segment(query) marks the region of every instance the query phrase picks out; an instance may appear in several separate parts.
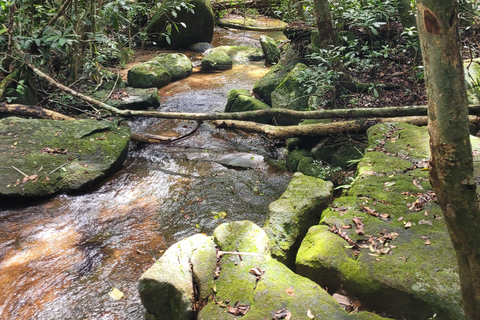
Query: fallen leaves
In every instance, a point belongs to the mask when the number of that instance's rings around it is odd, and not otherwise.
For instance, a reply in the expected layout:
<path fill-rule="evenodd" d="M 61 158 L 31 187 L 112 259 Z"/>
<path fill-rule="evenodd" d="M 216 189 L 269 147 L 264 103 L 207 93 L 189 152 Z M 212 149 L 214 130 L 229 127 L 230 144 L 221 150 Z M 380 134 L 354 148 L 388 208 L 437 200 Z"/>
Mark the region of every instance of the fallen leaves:
<path fill-rule="evenodd" d="M 417 196 L 419 197 L 414 201 L 416 202 L 409 204 L 408 202 L 407 205 L 410 211 L 417 212 L 423 210 L 425 204 L 430 201 L 436 199 L 435 194 L 433 191 L 426 191 L 428 192 L 417 194 L 413 194 L 409 192 L 405 192 L 401 194 L 403 195 L 412 196 L 412 195 Z"/>
<path fill-rule="evenodd" d="M 53 154 L 68 154 L 68 149 L 55 148 L 45 147 L 41 149 L 40 152 L 44 153 Z"/>
<path fill-rule="evenodd" d="M 249 305 L 239 304 L 239 301 L 237 301 L 234 305 L 233 307 L 232 307 L 228 305 L 226 307 L 228 312 L 234 315 L 239 315 L 243 316 L 244 315 L 250 310 L 250 306 Z"/>
<path fill-rule="evenodd" d="M 261 278 L 265 273 L 266 272 L 262 270 L 257 267 L 250 269 L 250 273 L 256 276 L 256 279 L 257 281 L 261 279 Z"/>
<path fill-rule="evenodd" d="M 272 319 L 274 320 L 278 320 L 282 319 L 289 320 L 292 318 L 292 314 L 291 313 L 288 309 L 284 308 L 277 310 Z"/>
<path fill-rule="evenodd" d="M 285 290 L 286 294 L 292 297 L 296 296 L 295 295 L 293 287 L 291 287 L 293 286 L 289 287 Z"/>
<path fill-rule="evenodd" d="M 360 204 L 361 211 L 365 212 L 369 215 L 376 217 L 383 220 L 387 220 L 389 218 L 389 214 L 383 213 L 379 213 L 374 209 L 361 205 Z"/>
<path fill-rule="evenodd" d="M 361 218 L 355 216 L 352 220 L 355 224 L 356 225 L 356 229 L 355 232 L 360 235 L 363 235 L 364 233 L 364 224 L 361 220 Z"/>

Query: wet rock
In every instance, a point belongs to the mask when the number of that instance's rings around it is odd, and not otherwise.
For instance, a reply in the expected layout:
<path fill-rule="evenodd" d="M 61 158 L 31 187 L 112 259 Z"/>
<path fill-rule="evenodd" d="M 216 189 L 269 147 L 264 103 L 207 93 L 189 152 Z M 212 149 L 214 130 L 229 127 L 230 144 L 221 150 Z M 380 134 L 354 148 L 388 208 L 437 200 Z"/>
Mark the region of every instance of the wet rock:
<path fill-rule="evenodd" d="M 207 71 L 224 70 L 231 69 L 233 64 L 232 60 L 226 53 L 222 51 L 217 51 L 219 52 L 212 53 L 204 57 L 201 62 L 201 67 L 202 71 Z"/>
<path fill-rule="evenodd" d="M 130 134 L 128 128 L 122 126 L 116 127 L 110 123 L 91 120 L 67 121 L 21 119 L 14 116 L 0 120 L 0 160 L 2 164 L 0 171 L 1 180 L 0 187 L 0 196 L 17 197 L 36 197 L 47 196 L 62 192 L 81 190 L 93 186 L 110 173 L 120 167 L 127 155 Z"/>
<path fill-rule="evenodd" d="M 240 63 L 250 61 L 258 61 L 262 60 L 264 56 L 262 49 L 254 47 L 244 46 L 220 46 L 211 49 L 204 53 L 207 55 L 212 54 L 219 52 L 223 52 L 227 54 L 234 62 Z"/>
<path fill-rule="evenodd" d="M 193 51 L 191 52 L 203 53 L 212 48 L 214 46 L 207 42 L 197 42 L 199 43 L 195 43 L 188 47 L 188 50 Z"/>
<path fill-rule="evenodd" d="M 266 60 L 267 64 L 275 64 L 279 61 L 280 57 L 280 50 L 277 45 L 274 39 L 271 38 L 267 36 L 262 35 L 261 37 L 260 35 L 260 43 Z"/>
<path fill-rule="evenodd" d="M 396 318 L 427 319 L 437 313 L 436 319 L 464 319 L 456 259 L 442 215 L 441 210 L 428 191 L 432 189 L 428 179 L 427 163 L 425 159 L 429 158 L 427 129 L 401 123 L 378 124 L 368 130 L 369 142 L 367 152 L 357 167 L 357 177 L 350 190 L 335 200 L 322 214 L 320 225 L 311 228 L 300 246 L 296 260 L 296 272 L 333 291 L 341 288 L 349 294 L 357 297 L 364 306 L 377 310 L 385 310 Z M 472 138 L 473 150 L 480 150 L 478 138 Z M 359 245 L 355 252 L 351 246 Z M 480 172 L 477 166 L 475 174 Z M 359 220 L 364 225 L 359 227 Z"/>
<path fill-rule="evenodd" d="M 264 156 L 247 153 L 242 153 L 244 154 L 234 153 L 236 154 L 231 154 L 224 156 L 215 161 L 227 167 L 237 169 L 244 169 L 255 168 L 259 166 L 264 160 Z"/>
<path fill-rule="evenodd" d="M 257 81 L 254 86 L 252 90 L 259 98 L 271 106 L 272 101 L 271 98 L 271 94 L 278 86 L 288 74 L 293 67 L 294 66 L 288 66 L 276 65 L 264 76 Z"/>
<path fill-rule="evenodd" d="M 181 241 L 170 247 L 160 259 L 141 276 L 139 283 L 140 298 L 147 311 L 147 318 L 158 320 L 182 320 L 193 319 L 195 297 L 193 281 L 197 284 L 198 295 L 203 302 L 211 292 L 216 261 L 216 252 L 213 239 L 202 234 L 197 234 Z"/>
<path fill-rule="evenodd" d="M 137 65 L 131 68 L 128 72 L 128 81 L 129 85 L 135 88 L 151 88 L 153 87 L 160 88 L 168 84 L 172 79 L 172 77 L 166 68 L 157 62 L 155 61 L 150 61 Z"/>
<path fill-rule="evenodd" d="M 309 111 L 308 100 L 308 96 L 306 96 L 302 81 L 301 73 L 309 69 L 307 66 L 299 62 L 288 74 L 271 94 L 272 104 L 272 108 L 288 109 L 300 111 Z M 296 122 L 293 122 L 288 119 L 280 119 L 283 124 L 293 124 Z"/>
<path fill-rule="evenodd" d="M 240 112 L 270 109 L 270 106 L 263 102 L 251 96 L 249 91 L 245 89 L 232 89 L 228 94 L 227 99 L 227 104 L 225 108 L 225 112 Z M 246 120 L 253 121 L 263 123 L 269 123 L 272 117 L 268 116 L 269 117 L 253 117 Z"/>
<path fill-rule="evenodd" d="M 273 256 L 283 263 L 292 268 L 294 267 L 296 253 L 301 242 L 310 227 L 317 224 L 320 218 L 321 213 L 331 202 L 333 190 L 333 183 L 324 180 L 304 175 L 301 173 L 295 173 L 284 194 L 277 200 L 270 204 L 268 217 L 264 227 L 265 232 L 270 237 L 270 246 Z"/>
<path fill-rule="evenodd" d="M 183 8 L 173 17 L 170 15 L 167 17 L 158 14 L 153 17 L 151 23 L 147 26 L 146 31 L 149 34 L 150 38 L 157 46 L 165 48 L 187 48 L 191 45 L 200 42 L 211 42 L 213 37 L 214 25 L 214 16 L 211 5 L 210 0 L 193 0 L 188 2 L 194 6 L 193 12 L 186 10 Z M 170 44 L 161 34 L 165 32 L 165 29 L 169 21 L 181 22 L 185 24 L 185 28 L 182 24 L 177 24 L 178 30 L 173 27 L 170 36 Z"/>
<path fill-rule="evenodd" d="M 113 91 L 109 90 L 103 90 L 97 91 L 92 94 L 92 97 L 100 101 L 104 101 L 108 104 L 119 109 L 142 110 L 153 108 L 157 108 L 160 104 L 160 99 L 157 88 L 151 88 L 145 89 L 128 87 Z"/>
<path fill-rule="evenodd" d="M 227 96 L 227 103 L 224 110 L 226 112 L 232 112 L 232 107 L 236 100 L 237 100 L 238 96 L 242 95 L 246 96 L 250 96 L 250 91 L 246 89 L 234 89 L 230 90 Z"/>
<path fill-rule="evenodd" d="M 174 81 L 182 79 L 187 77 L 192 74 L 192 67 L 193 69 L 192 63 L 188 57 L 183 54 L 177 53 L 162 53 L 152 59 L 152 60 L 157 62 L 163 66 L 168 72 L 171 76 L 171 80 Z"/>

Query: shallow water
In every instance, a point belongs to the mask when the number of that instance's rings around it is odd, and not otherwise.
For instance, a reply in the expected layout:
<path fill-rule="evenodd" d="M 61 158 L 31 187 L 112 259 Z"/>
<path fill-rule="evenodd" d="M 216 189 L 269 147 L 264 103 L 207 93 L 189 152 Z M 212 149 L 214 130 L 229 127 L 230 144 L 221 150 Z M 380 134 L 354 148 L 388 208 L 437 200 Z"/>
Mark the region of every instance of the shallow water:
<path fill-rule="evenodd" d="M 89 193 L 78 195 L 60 195 L 41 202 L 0 209 L 0 319 L 143 319 L 144 311 L 137 292 L 137 279 L 169 246 L 183 238 L 199 232 L 210 234 L 218 224 L 226 221 L 248 219 L 262 225 L 269 204 L 283 192 L 290 178 L 288 174 L 276 169 L 275 161 L 282 157 L 269 141 L 257 135 L 217 129 L 205 122 L 193 136 L 168 145 L 132 145 L 127 159 L 122 169 Z M 249 65 L 236 66 L 228 72 L 209 74 L 199 73 L 161 89 L 162 103 L 160 110 L 190 112 L 223 111 L 228 91 L 233 88 L 251 88 L 256 80 L 268 70 L 259 63 Z M 197 124 L 192 121 L 184 121 L 149 119 L 135 119 L 130 124 L 135 131 L 177 136 L 191 131 Z M 223 156 L 233 154 L 252 156 L 252 167 L 245 170 L 234 169 L 221 164 Z M 114 287 L 123 292 L 124 297 L 116 301 L 109 294 Z M 216 45 L 232 37 L 238 39 L 234 32 L 227 32 Z M 249 31 L 250 39 L 259 35 Z M 224 218 L 219 218 L 219 211 L 226 214 Z"/>

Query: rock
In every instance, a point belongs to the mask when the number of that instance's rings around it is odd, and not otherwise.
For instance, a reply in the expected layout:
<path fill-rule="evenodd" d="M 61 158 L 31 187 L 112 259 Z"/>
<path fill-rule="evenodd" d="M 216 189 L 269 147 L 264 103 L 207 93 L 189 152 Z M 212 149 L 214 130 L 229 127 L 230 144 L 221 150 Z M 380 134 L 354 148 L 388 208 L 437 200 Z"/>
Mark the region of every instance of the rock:
<path fill-rule="evenodd" d="M 250 61 L 258 61 L 262 60 L 264 56 L 262 49 L 253 47 L 245 46 L 220 46 L 211 49 L 204 53 L 207 55 L 212 54 L 219 52 L 223 52 L 227 54 L 233 61 L 240 63 Z"/>
<path fill-rule="evenodd" d="M 361 160 L 363 153 L 364 145 L 346 135 L 342 135 L 335 138 L 327 137 L 323 138 L 318 144 L 311 149 L 312 157 L 316 160 L 323 161 L 332 164 L 332 165 L 346 169 L 350 169 L 355 168 L 357 163 Z"/>
<path fill-rule="evenodd" d="M 201 67 L 202 71 L 207 71 L 224 70 L 231 69 L 233 64 L 232 60 L 231 59 L 225 52 L 220 51 L 218 52 L 212 53 L 204 57 L 201 62 Z"/>
<path fill-rule="evenodd" d="M 287 154 L 286 163 L 287 168 L 289 172 L 296 172 L 298 167 L 298 165 L 301 160 L 302 159 L 306 157 L 310 157 L 310 152 L 306 150 L 300 149 L 302 150 L 295 150 L 291 151 Z"/>
<path fill-rule="evenodd" d="M 128 72 L 128 82 L 131 87 L 138 88 L 151 88 L 153 87 L 160 88 L 166 85 L 170 82 L 172 78 L 170 74 L 164 66 L 155 61 L 150 61 L 137 65 L 131 68 Z"/>
<path fill-rule="evenodd" d="M 270 106 L 255 98 L 251 96 L 249 91 L 245 89 L 232 89 L 228 94 L 227 98 L 228 98 L 226 107 L 225 108 L 225 112 L 240 112 L 261 110 L 266 109 L 270 109 Z M 249 121 L 253 121 L 263 123 L 269 123 L 272 117 L 269 116 L 265 117 L 253 117 L 245 120 Z"/>
<path fill-rule="evenodd" d="M 194 6 L 193 12 L 188 11 L 183 8 L 177 13 L 176 17 L 169 16 L 168 18 L 157 13 L 152 19 L 150 23 L 145 30 L 149 34 L 150 38 L 157 46 L 165 48 L 187 48 L 191 45 L 200 42 L 211 42 L 214 30 L 214 16 L 211 5 L 210 0 L 193 0 L 188 2 Z M 177 22 L 178 30 L 173 27 L 170 36 L 170 43 L 161 35 L 165 30 L 168 21 L 173 21 Z M 185 27 L 179 23 L 185 23 Z"/>
<path fill-rule="evenodd" d="M 197 42 L 199 43 L 195 43 L 189 46 L 188 49 L 189 50 L 193 52 L 202 53 L 202 54 L 213 47 L 214 46 L 207 42 Z"/>
<path fill-rule="evenodd" d="M 128 87 L 113 91 L 109 90 L 103 90 L 97 91 L 92 94 L 92 97 L 100 101 L 104 101 L 108 104 L 119 109 L 142 110 L 152 108 L 156 108 L 160 106 L 160 97 L 157 88 L 151 88 L 145 89 Z"/>
<path fill-rule="evenodd" d="M 439 206 L 427 191 L 433 189 L 428 181 L 428 171 L 421 168 L 427 166 L 428 152 L 429 137 L 426 127 L 421 128 L 401 123 L 378 124 L 368 130 L 368 151 L 358 165 L 357 177 L 350 190 L 335 200 L 322 214 L 320 225 L 311 228 L 301 245 L 296 258 L 296 268 L 297 272 L 334 292 L 340 288 L 359 299 L 363 306 L 377 310 L 384 310 L 396 318 L 427 319 L 437 313 L 436 319 L 464 319 L 461 298 L 458 271 L 455 255 Z M 330 231 L 333 226 L 347 236 L 352 242 Z M 352 243 L 361 244 L 357 257 L 351 248 Z M 480 150 L 478 138 L 472 138 L 473 150 Z M 357 232 L 357 218 L 364 224 L 364 232 Z M 479 164 L 476 164 L 475 175 L 480 172 Z M 374 240 L 374 246 L 368 239 Z"/>
<path fill-rule="evenodd" d="M 236 100 L 237 100 L 238 96 L 242 95 L 246 96 L 250 96 L 250 91 L 246 89 L 231 89 L 227 95 L 227 103 L 225 107 L 224 112 L 232 112 L 232 107 Z"/>
<path fill-rule="evenodd" d="M 308 104 L 308 96 L 305 95 L 305 89 L 303 86 L 301 74 L 310 68 L 299 62 L 287 75 L 271 94 L 272 104 L 272 108 L 288 109 L 300 111 L 310 111 Z M 296 122 L 293 122 L 288 119 L 281 119 L 283 124 L 293 124 Z"/>
<path fill-rule="evenodd" d="M 260 99 L 267 103 L 271 105 L 272 100 L 271 99 L 271 93 L 274 91 L 287 75 L 294 66 L 288 66 L 276 65 L 265 75 L 256 82 L 252 90 Z"/>
<path fill-rule="evenodd" d="M 0 172 L 1 179 L 0 188 L 0 196 L 17 197 L 41 197 L 63 192 L 82 190 L 93 186 L 110 173 L 119 168 L 127 156 L 130 134 L 128 128 L 123 126 L 115 127 L 110 123 L 91 120 L 65 121 L 24 119 L 13 117 L 0 119 L 0 154 L 1 163 Z"/>
<path fill-rule="evenodd" d="M 163 66 L 168 72 L 171 76 L 171 81 L 179 80 L 187 77 L 192 74 L 192 67 L 193 69 L 192 63 L 189 58 L 185 55 L 180 53 L 162 53 L 153 58 L 152 60 L 157 62 Z"/>
<path fill-rule="evenodd" d="M 199 297 L 203 297 L 202 301 L 212 292 L 213 274 L 216 264 L 216 252 L 213 239 L 202 234 L 197 234 L 181 241 L 170 247 L 158 261 L 143 274 L 139 280 L 139 287 L 140 297 L 149 317 L 156 320 L 188 320 L 193 319 L 195 312 L 193 308 L 195 300 L 194 289 L 192 279 L 196 282 Z"/>
<path fill-rule="evenodd" d="M 118 73 L 110 71 L 107 69 L 103 69 L 102 71 L 104 74 L 104 78 L 105 80 L 100 87 L 103 90 L 107 90 L 111 91 L 114 87 L 115 85 L 115 90 L 122 89 L 120 88 L 125 88 L 127 85 L 126 81 L 124 81 Z"/>
<path fill-rule="evenodd" d="M 277 200 L 270 204 L 268 217 L 264 227 L 266 233 L 270 239 L 270 246 L 273 256 L 283 263 L 292 268 L 294 267 L 296 253 L 303 238 L 311 226 L 318 224 L 321 213 L 331 202 L 333 191 L 333 183 L 312 177 L 306 176 L 300 173 L 295 173 L 284 194 Z"/>
<path fill-rule="evenodd" d="M 280 50 L 277 45 L 274 39 L 271 38 L 267 36 L 262 35 L 261 37 L 260 35 L 260 43 L 266 60 L 267 64 L 275 64 L 279 61 L 280 57 Z"/>
<path fill-rule="evenodd" d="M 227 167 L 235 169 L 242 169 L 257 168 L 264 160 L 263 156 L 250 153 L 236 153 L 220 157 L 216 162 L 217 162 Z"/>
<path fill-rule="evenodd" d="M 341 169 L 340 168 L 336 168 L 322 162 L 314 159 L 310 157 L 305 157 L 300 160 L 298 164 L 297 171 L 302 173 L 305 175 L 318 178 L 329 181 L 333 179 L 335 173 Z"/>
<path fill-rule="evenodd" d="M 480 59 L 476 58 L 472 62 L 469 60 L 464 62 L 465 81 L 467 89 L 468 104 L 472 105 L 476 105 L 480 104 Z"/>

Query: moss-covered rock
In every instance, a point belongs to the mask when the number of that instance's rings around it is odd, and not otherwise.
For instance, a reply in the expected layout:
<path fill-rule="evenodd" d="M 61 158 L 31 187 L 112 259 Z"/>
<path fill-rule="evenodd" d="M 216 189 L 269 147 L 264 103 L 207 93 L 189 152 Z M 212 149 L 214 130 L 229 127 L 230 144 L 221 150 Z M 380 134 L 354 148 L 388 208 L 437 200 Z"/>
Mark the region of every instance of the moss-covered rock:
<path fill-rule="evenodd" d="M 201 68 L 203 71 L 207 71 L 224 70 L 231 69 L 233 65 L 232 59 L 224 52 L 222 51 L 217 51 L 219 52 L 212 53 L 204 57 L 201 62 Z"/>
<path fill-rule="evenodd" d="M 139 289 L 140 297 L 149 317 L 156 320 L 170 319 L 187 320 L 193 319 L 195 298 L 193 280 L 196 283 L 199 297 L 201 302 L 209 295 L 213 287 L 213 274 L 216 264 L 216 252 L 213 239 L 202 234 L 197 234 L 181 241 L 170 247 L 160 259 L 142 275 L 139 281 Z"/>
<path fill-rule="evenodd" d="M 288 171 L 292 172 L 296 172 L 298 167 L 299 162 L 304 158 L 306 157 L 310 157 L 310 152 L 307 150 L 300 149 L 302 150 L 295 150 L 291 151 L 287 154 L 286 163 L 286 164 Z"/>
<path fill-rule="evenodd" d="M 336 172 L 341 169 L 338 167 L 333 167 L 321 161 L 316 160 L 311 157 L 303 157 L 299 162 L 297 167 L 297 171 L 302 173 L 305 175 L 322 179 L 327 180 L 332 180 Z"/>
<path fill-rule="evenodd" d="M 226 112 L 232 112 L 232 107 L 235 102 L 240 95 L 249 96 L 250 94 L 249 90 L 245 89 L 231 89 L 227 95 L 227 103 L 224 110 Z"/>
<path fill-rule="evenodd" d="M 189 58 L 185 55 L 180 53 L 162 53 L 153 58 L 152 60 L 157 62 L 163 66 L 168 72 L 171 76 L 171 81 L 176 81 L 187 77 L 191 75 L 193 67 L 191 62 Z"/>
<path fill-rule="evenodd" d="M 120 167 L 127 155 L 130 134 L 128 128 L 123 126 L 115 127 L 108 123 L 91 120 L 69 121 L 35 120 L 11 117 L 0 120 L 0 160 L 2 164 L 0 171 L 1 180 L 0 187 L 0 196 L 17 197 L 34 197 L 47 196 L 62 192 L 81 190 L 92 186 L 114 170 Z"/>
<path fill-rule="evenodd" d="M 225 112 L 239 112 L 254 111 L 259 110 L 270 109 L 270 106 L 255 98 L 251 96 L 249 91 L 245 89 L 232 89 L 228 94 L 227 98 L 228 98 L 226 107 L 225 108 Z M 268 123 L 271 119 L 271 117 L 253 117 L 250 119 L 246 119 L 249 120 L 264 123 Z"/>
<path fill-rule="evenodd" d="M 467 95 L 469 104 L 475 105 L 480 103 L 480 59 L 474 59 L 476 60 L 464 62 L 465 81 L 467 88 Z"/>
<path fill-rule="evenodd" d="M 308 96 L 305 95 L 305 91 L 302 82 L 301 73 L 309 68 L 302 63 L 298 63 L 275 89 L 271 94 L 272 108 L 288 109 L 300 111 L 309 111 L 308 100 Z M 298 123 L 299 121 L 288 118 L 277 119 L 278 122 L 285 125 Z"/>
<path fill-rule="evenodd" d="M 262 35 L 261 37 L 260 35 L 260 42 L 267 64 L 275 64 L 279 61 L 280 57 L 280 50 L 277 45 L 274 39 L 271 38 L 267 36 Z"/>
<path fill-rule="evenodd" d="M 363 305 L 376 310 L 385 310 L 397 318 L 418 319 L 427 319 L 437 314 L 436 319 L 464 319 L 455 254 L 439 207 L 427 190 L 432 190 L 428 180 L 428 172 L 424 169 L 428 155 L 428 135 L 425 129 L 401 123 L 378 124 L 368 131 L 369 141 L 367 152 L 357 168 L 358 176 L 351 189 L 335 200 L 322 214 L 320 225 L 311 228 L 300 246 L 296 261 L 297 272 L 334 292 L 341 288 L 360 299 Z M 364 224 L 362 233 L 357 226 L 359 220 Z M 357 249 L 352 250 L 352 245 L 359 245 Z"/>
<path fill-rule="evenodd" d="M 270 239 L 270 246 L 272 251 L 272 255 L 280 261 L 290 267 L 294 266 L 296 252 L 304 235 L 311 226 L 317 224 L 320 218 L 320 214 L 329 204 L 331 200 L 333 191 L 333 183 L 324 180 L 304 175 L 296 172 L 283 195 L 269 206 L 269 214 L 264 229 Z"/>
<path fill-rule="evenodd" d="M 131 87 L 138 88 L 150 88 L 154 87 L 158 88 L 162 87 L 166 85 L 170 82 L 172 78 L 170 74 L 164 66 L 155 61 L 149 61 L 144 63 L 137 65 L 131 68 L 128 72 L 128 82 Z"/>
<path fill-rule="evenodd" d="M 182 8 L 176 13 L 174 18 L 171 14 L 167 17 L 161 15 L 160 12 L 152 17 L 151 21 L 145 30 L 149 35 L 150 40 L 157 46 L 164 48 L 187 48 L 191 45 L 198 42 L 211 42 L 214 30 L 214 16 L 210 0 L 192 0 L 188 2 L 194 6 L 193 11 Z M 177 22 L 177 28 L 172 28 L 168 41 L 164 35 L 167 25 L 171 21 Z"/>
<path fill-rule="evenodd" d="M 157 108 L 160 104 L 160 97 L 157 88 L 149 88 L 145 89 L 128 87 L 116 90 L 112 92 L 111 90 L 100 90 L 93 93 L 92 97 L 100 101 L 104 101 L 111 106 L 121 109 L 142 110 L 152 108 Z"/>
<path fill-rule="evenodd" d="M 234 62 L 240 63 L 250 61 L 258 61 L 262 60 L 264 56 L 262 49 L 254 47 L 244 46 L 221 46 L 210 49 L 206 52 L 205 55 L 213 54 L 219 52 L 223 52 L 227 54 Z"/>
<path fill-rule="evenodd" d="M 271 93 L 274 91 L 287 75 L 294 66 L 284 66 L 277 64 L 279 65 L 274 66 L 270 71 L 256 82 L 252 90 L 260 99 L 267 103 L 271 105 Z"/>

